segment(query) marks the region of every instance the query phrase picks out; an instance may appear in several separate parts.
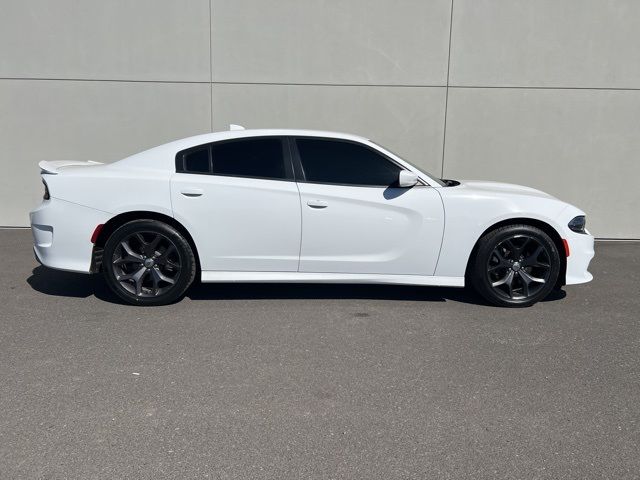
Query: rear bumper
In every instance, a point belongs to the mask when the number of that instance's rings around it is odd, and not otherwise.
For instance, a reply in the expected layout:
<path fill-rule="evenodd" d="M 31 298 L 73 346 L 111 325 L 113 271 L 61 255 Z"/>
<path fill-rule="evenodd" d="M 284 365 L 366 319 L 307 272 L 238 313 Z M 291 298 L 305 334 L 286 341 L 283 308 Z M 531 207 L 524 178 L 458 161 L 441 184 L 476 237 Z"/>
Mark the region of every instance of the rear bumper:
<path fill-rule="evenodd" d="M 110 215 L 104 212 L 58 199 L 53 198 L 45 201 L 30 213 L 30 219 L 34 245 L 34 253 L 38 262 L 45 266 L 56 269 L 84 273 L 89 273 L 91 268 L 93 245 L 90 240 L 92 232 L 98 224 L 106 222 Z"/>
<path fill-rule="evenodd" d="M 570 254 L 567 259 L 566 282 L 567 285 L 585 283 L 591 281 L 593 278 L 592 274 L 587 270 L 590 262 L 594 256 L 594 237 L 588 234 L 580 234 L 572 232 L 566 238 L 569 245 Z"/>

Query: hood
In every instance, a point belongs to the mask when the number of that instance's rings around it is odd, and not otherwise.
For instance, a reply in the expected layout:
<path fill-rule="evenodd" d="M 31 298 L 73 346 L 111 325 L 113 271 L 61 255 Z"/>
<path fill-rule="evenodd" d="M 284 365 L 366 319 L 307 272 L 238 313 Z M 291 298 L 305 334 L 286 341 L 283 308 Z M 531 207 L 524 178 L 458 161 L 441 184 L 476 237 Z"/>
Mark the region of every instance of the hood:
<path fill-rule="evenodd" d="M 462 188 L 483 193 L 510 194 L 542 197 L 543 198 L 556 198 L 551 195 L 539 190 L 529 187 L 513 184 L 487 181 L 461 180 L 458 188 Z"/>

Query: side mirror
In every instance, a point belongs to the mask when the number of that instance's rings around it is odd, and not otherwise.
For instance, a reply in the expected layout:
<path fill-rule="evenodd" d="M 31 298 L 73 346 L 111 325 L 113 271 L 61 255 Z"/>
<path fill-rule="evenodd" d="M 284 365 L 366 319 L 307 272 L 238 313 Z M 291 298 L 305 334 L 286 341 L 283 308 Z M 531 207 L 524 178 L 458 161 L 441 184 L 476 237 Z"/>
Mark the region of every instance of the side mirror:
<path fill-rule="evenodd" d="M 418 176 L 414 173 L 407 170 L 400 170 L 399 175 L 398 186 L 403 188 L 415 186 L 418 182 Z"/>

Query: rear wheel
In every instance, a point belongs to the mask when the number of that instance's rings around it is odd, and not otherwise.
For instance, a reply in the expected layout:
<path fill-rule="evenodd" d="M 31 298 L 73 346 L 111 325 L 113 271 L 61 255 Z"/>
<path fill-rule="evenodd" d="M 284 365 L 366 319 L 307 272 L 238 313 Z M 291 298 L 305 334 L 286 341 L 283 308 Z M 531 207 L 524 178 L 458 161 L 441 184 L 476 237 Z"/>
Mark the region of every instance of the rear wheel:
<path fill-rule="evenodd" d="M 136 305 L 163 305 L 173 302 L 182 297 L 195 278 L 196 264 L 193 252 L 187 240 L 174 228 L 162 222 L 154 220 L 136 220 L 127 223 L 118 228 L 108 239 L 105 246 L 103 258 L 103 268 L 106 281 L 114 293 L 127 302 Z"/>
<path fill-rule="evenodd" d="M 559 275 L 561 262 L 557 247 L 553 241 L 544 231 L 530 225 L 510 225 L 493 230 L 480 239 L 476 255 L 473 261 L 470 280 L 477 292 L 490 302 L 498 306 L 517 307 L 529 306 L 543 299 L 554 289 Z"/>

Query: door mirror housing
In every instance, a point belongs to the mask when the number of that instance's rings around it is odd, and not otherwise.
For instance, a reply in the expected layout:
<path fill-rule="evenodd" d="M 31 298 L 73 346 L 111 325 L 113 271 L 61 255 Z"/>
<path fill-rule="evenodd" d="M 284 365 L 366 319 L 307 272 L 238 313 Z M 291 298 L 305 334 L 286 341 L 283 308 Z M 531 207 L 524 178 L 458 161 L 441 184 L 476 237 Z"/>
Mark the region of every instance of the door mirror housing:
<path fill-rule="evenodd" d="M 417 184 L 419 179 L 416 174 L 407 170 L 401 170 L 399 173 L 398 186 L 402 188 L 406 188 L 411 187 Z"/>

